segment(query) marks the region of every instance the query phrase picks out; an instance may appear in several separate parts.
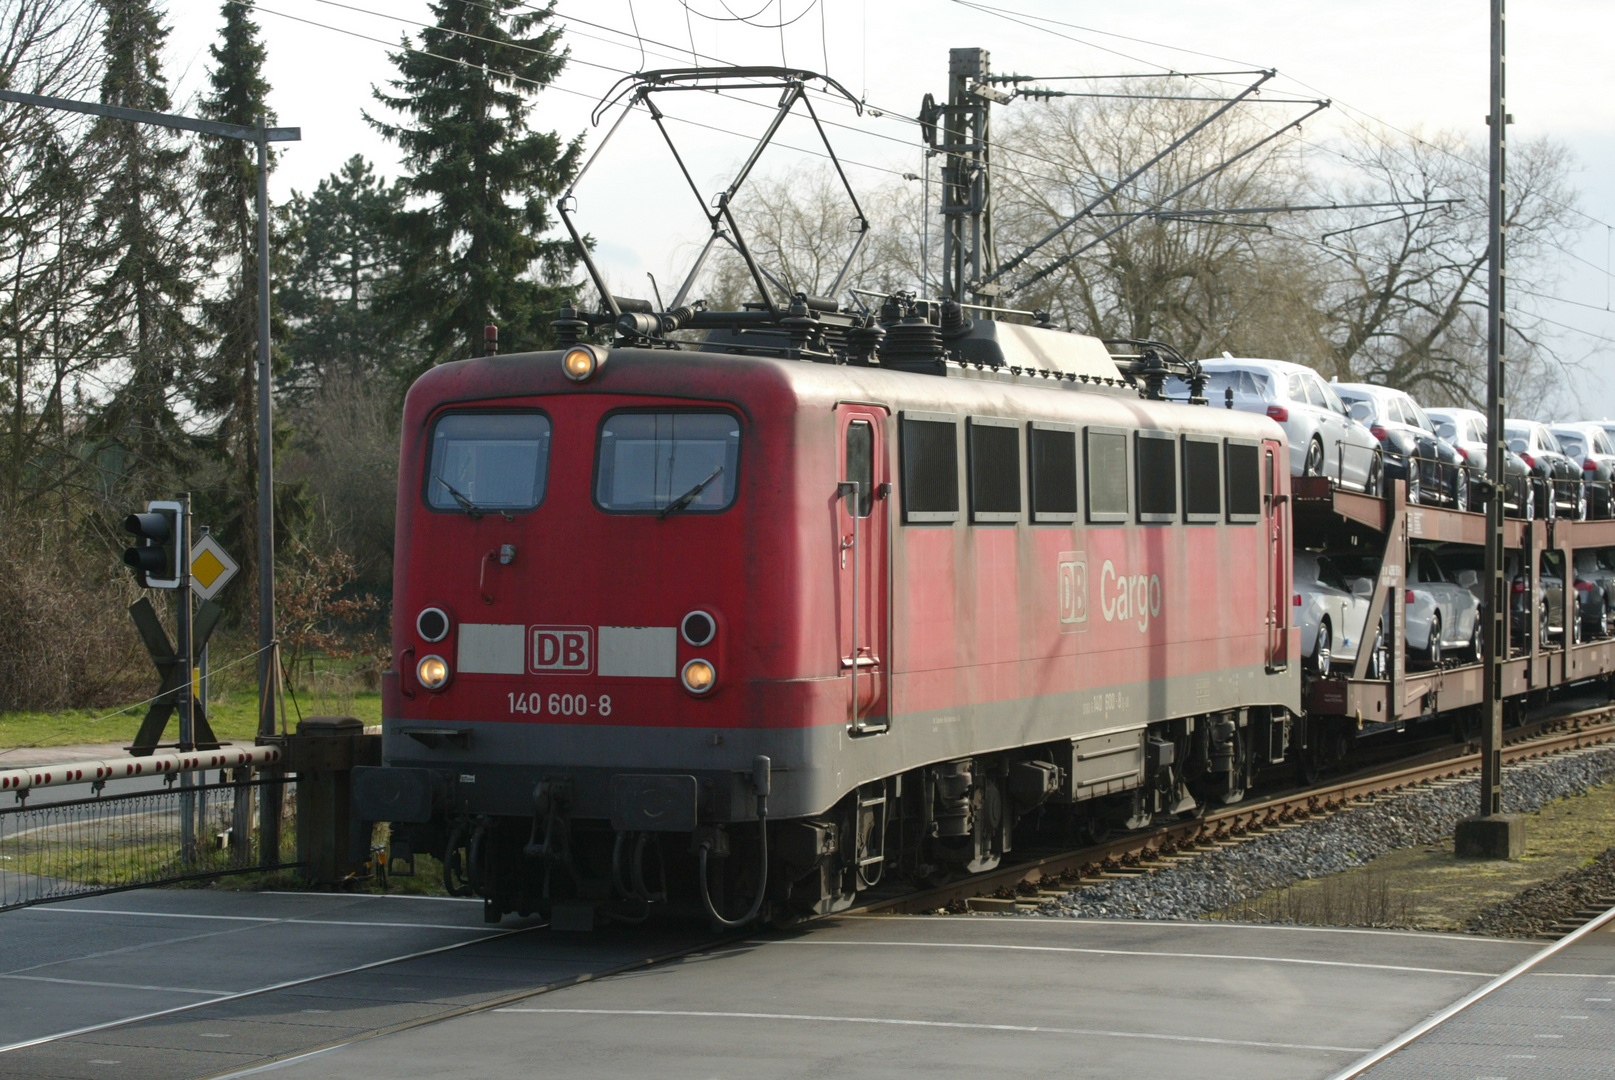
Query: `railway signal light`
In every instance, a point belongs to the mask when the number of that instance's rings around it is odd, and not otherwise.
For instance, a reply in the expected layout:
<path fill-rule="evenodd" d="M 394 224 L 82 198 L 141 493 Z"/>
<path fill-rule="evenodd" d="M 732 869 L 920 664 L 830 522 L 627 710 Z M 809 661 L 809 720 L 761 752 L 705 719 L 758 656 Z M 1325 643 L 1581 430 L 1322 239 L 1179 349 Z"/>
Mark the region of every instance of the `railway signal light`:
<path fill-rule="evenodd" d="M 123 560 L 145 588 L 178 589 L 183 573 L 182 556 L 183 508 L 181 503 L 170 501 L 152 501 L 147 503 L 146 513 L 129 514 L 124 523 L 125 529 L 137 538 L 137 543 L 124 551 Z"/>

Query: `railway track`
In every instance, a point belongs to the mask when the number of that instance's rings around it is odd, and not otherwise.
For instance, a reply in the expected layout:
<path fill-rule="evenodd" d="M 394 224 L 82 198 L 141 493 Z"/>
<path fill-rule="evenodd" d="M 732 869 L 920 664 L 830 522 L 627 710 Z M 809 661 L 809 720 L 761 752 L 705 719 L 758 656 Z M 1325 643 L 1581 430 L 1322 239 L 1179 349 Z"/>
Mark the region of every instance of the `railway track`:
<path fill-rule="evenodd" d="M 1216 849 L 1232 846 L 1341 811 L 1365 800 L 1441 780 L 1455 779 L 1480 767 L 1480 754 L 1472 744 L 1455 744 L 1396 762 L 1393 768 L 1372 768 L 1313 786 L 1209 812 L 1205 816 L 1140 831 L 1097 845 L 1022 859 L 1011 865 L 924 890 L 875 899 L 852 910 L 858 913 L 914 914 L 939 912 L 1035 910 L 1042 903 L 1081 887 L 1116 878 L 1147 874 Z M 1615 708 L 1603 706 L 1567 716 L 1540 721 L 1508 732 L 1502 754 L 1505 765 L 1615 741 Z"/>

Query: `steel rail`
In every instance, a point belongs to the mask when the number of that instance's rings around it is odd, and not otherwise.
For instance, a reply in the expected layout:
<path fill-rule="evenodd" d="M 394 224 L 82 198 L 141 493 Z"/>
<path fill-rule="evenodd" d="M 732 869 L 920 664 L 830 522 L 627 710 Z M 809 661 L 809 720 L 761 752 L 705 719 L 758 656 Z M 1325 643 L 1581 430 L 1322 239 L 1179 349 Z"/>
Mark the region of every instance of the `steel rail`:
<path fill-rule="evenodd" d="M 1211 812 L 1201 818 L 1171 823 L 1093 846 L 1030 859 L 933 888 L 875 900 L 853 907 L 852 913 L 914 914 L 935 911 L 948 905 L 984 897 L 1015 899 L 1019 889 L 1052 878 L 1076 890 L 1084 879 L 1092 881 L 1117 872 L 1144 873 L 1169 865 L 1160 859 L 1234 844 L 1268 831 L 1348 809 L 1357 801 L 1435 780 L 1453 778 L 1479 769 L 1482 755 L 1464 748 L 1458 754 L 1382 771 L 1369 770 L 1333 782 Z M 1615 710 L 1604 707 L 1561 719 L 1577 724 L 1572 730 L 1523 739 L 1503 748 L 1503 762 L 1510 763 L 1615 741 Z M 1579 721 L 1595 717 L 1601 722 L 1584 726 Z"/>

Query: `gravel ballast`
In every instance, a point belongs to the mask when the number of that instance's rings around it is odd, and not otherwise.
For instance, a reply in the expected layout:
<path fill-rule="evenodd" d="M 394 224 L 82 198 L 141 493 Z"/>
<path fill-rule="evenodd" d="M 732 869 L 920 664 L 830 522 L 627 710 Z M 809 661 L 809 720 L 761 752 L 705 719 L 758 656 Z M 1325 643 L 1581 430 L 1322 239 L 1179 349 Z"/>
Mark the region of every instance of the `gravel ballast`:
<path fill-rule="evenodd" d="M 1558 922 L 1578 922 L 1578 913 L 1609 907 L 1615 899 L 1615 848 L 1610 848 L 1584 866 L 1524 890 L 1511 899 L 1494 906 L 1473 919 L 1466 928 L 1472 932 L 1494 936 L 1553 935 Z"/>
<path fill-rule="evenodd" d="M 1115 879 L 1072 891 L 1046 903 L 1028 916 L 1178 920 L 1196 918 L 1303 879 L 1317 878 L 1364 866 L 1379 856 L 1400 849 L 1433 843 L 1450 837 L 1458 820 L 1475 814 L 1478 803 L 1478 778 L 1460 782 L 1421 786 L 1400 795 L 1365 804 L 1293 828 L 1273 833 L 1144 875 Z M 1598 747 L 1512 765 L 1505 768 L 1504 801 L 1506 812 L 1529 813 L 1554 800 L 1577 794 L 1615 778 L 1615 748 Z"/>

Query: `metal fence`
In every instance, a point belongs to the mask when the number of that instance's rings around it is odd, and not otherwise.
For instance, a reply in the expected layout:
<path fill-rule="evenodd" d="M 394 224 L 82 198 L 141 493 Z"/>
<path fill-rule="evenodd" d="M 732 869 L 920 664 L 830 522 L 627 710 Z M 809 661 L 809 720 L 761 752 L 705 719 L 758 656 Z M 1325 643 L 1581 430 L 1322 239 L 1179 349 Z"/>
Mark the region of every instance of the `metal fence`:
<path fill-rule="evenodd" d="M 295 865 L 295 779 L 279 774 L 247 779 L 183 787 L 181 780 L 157 790 L 0 808 L 0 911 L 56 900 L 232 874 L 280 869 Z M 276 850 L 264 851 L 258 841 L 258 803 L 264 799 L 279 805 L 281 826 Z"/>

